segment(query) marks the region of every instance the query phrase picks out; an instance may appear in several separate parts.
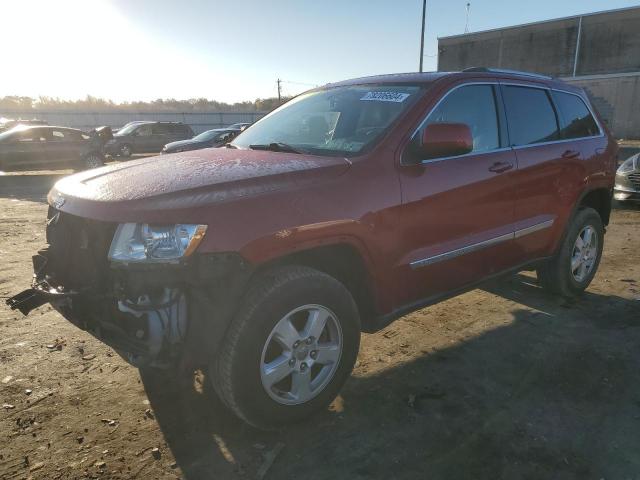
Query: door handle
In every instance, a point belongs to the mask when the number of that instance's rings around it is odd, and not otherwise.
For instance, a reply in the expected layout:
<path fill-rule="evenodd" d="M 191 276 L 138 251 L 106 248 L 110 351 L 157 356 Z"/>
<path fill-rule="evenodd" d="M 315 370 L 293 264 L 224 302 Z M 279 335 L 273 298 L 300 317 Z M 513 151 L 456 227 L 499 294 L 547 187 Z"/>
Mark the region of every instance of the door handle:
<path fill-rule="evenodd" d="M 563 152 L 561 156 L 565 159 L 571 159 L 576 158 L 580 156 L 580 152 L 575 150 L 567 150 Z"/>
<path fill-rule="evenodd" d="M 496 173 L 500 173 L 504 172 L 513 168 L 513 164 L 510 162 L 495 162 L 494 164 L 489 167 L 489 171 Z"/>

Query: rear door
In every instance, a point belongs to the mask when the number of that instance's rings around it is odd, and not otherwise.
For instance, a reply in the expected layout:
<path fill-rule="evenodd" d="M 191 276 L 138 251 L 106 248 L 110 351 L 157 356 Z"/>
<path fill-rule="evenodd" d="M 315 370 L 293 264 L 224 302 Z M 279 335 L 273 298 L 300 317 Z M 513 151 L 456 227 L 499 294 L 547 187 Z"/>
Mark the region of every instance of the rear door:
<path fill-rule="evenodd" d="M 585 175 L 582 152 L 573 141 L 560 138 L 560 119 L 552 100 L 552 91 L 547 87 L 523 83 L 504 83 L 502 87 L 509 128 L 510 140 L 516 154 L 519 167 L 514 177 L 516 192 L 515 206 L 516 240 L 521 262 L 552 254 L 555 245 L 554 240 L 560 237 Z"/>
<path fill-rule="evenodd" d="M 408 304 L 453 290 L 512 266 L 515 257 L 513 236 L 514 232 L 514 198 L 513 177 L 516 167 L 514 153 L 508 146 L 498 83 L 459 84 L 448 92 L 428 115 L 412 138 L 417 142 L 424 128 L 431 123 L 464 123 L 470 127 L 473 139 L 473 152 L 463 155 L 425 160 L 421 165 L 407 165 L 400 168 L 403 203 L 401 207 L 403 250 L 409 254 L 398 264 L 401 279 L 397 296 L 399 304 Z"/>
<path fill-rule="evenodd" d="M 168 143 L 170 143 L 179 139 L 175 132 L 174 125 L 166 123 L 158 123 L 152 125 L 152 143 L 154 152 L 159 151 Z"/>

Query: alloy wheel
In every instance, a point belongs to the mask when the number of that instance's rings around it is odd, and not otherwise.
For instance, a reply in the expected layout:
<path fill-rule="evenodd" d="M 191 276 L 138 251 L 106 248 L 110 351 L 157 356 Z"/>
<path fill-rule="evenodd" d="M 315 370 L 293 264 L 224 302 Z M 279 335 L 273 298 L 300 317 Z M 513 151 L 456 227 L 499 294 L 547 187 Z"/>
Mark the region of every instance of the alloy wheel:
<path fill-rule="evenodd" d="M 85 158 L 85 164 L 88 169 L 97 168 L 103 165 L 103 163 L 101 159 L 96 155 L 90 155 Z"/>
<path fill-rule="evenodd" d="M 588 225 L 581 230 L 576 239 L 572 252 L 570 268 L 574 279 L 578 282 L 583 282 L 590 274 L 596 262 L 598 251 L 598 236 L 596 231 L 592 226 Z"/>
<path fill-rule="evenodd" d="M 280 404 L 293 405 L 307 402 L 319 394 L 329 383 L 337 370 L 343 346 L 342 330 L 335 314 L 325 307 L 318 305 L 304 305 L 288 313 L 273 328 L 263 348 L 260 365 L 260 374 L 263 387 L 270 397 Z"/>

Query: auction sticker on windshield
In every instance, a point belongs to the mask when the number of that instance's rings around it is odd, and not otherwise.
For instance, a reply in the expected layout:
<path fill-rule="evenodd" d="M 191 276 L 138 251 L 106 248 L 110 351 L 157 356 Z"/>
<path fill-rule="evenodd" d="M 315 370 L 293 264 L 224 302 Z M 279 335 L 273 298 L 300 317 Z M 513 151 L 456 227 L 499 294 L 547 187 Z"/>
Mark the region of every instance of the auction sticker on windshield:
<path fill-rule="evenodd" d="M 395 102 L 399 103 L 403 101 L 411 95 L 407 93 L 395 92 L 373 92 L 369 91 L 359 100 L 364 101 L 374 101 L 391 102 Z"/>

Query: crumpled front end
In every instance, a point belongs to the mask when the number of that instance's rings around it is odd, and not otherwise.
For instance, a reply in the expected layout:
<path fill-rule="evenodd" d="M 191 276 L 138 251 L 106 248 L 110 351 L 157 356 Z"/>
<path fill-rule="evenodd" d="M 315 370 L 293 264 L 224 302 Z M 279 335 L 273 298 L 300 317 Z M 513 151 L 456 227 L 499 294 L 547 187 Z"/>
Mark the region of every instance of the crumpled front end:
<path fill-rule="evenodd" d="M 118 224 L 91 220 L 71 215 L 50 207 L 47 223 L 47 246 L 33 256 L 34 274 L 31 288 L 7 300 L 9 306 L 25 314 L 48 302 L 68 320 L 112 347 L 129 362 L 136 366 L 166 367 L 185 362 L 185 352 L 191 356 L 189 363 L 202 363 L 203 338 L 221 337 L 230 314 L 226 305 L 233 295 L 229 290 L 239 291 L 237 280 L 245 278 L 242 259 L 234 255 L 196 256 L 189 261 L 174 264 L 138 265 L 112 265 L 108 259 L 109 248 Z"/>

